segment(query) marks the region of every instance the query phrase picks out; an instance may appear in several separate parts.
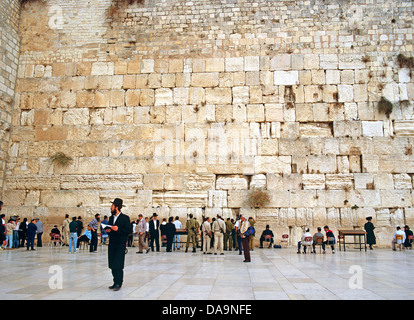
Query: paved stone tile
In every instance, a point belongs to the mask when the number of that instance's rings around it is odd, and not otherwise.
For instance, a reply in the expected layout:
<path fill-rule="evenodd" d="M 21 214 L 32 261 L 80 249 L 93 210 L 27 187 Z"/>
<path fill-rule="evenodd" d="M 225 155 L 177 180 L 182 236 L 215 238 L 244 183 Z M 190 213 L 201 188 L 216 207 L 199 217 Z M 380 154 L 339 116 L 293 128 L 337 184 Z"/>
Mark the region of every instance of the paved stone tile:
<path fill-rule="evenodd" d="M 99 247 L 99 253 L 92 254 L 85 250 L 81 250 L 76 254 L 68 254 L 66 248 L 39 248 L 34 252 L 19 249 L 4 251 L 0 251 L 0 262 L 4 269 L 13 271 L 0 278 L 0 300 L 140 300 L 234 300 L 358 300 L 362 299 L 381 300 L 391 300 L 395 299 L 414 300 L 414 274 L 411 269 L 414 262 L 414 249 L 401 252 L 382 249 L 366 252 L 352 251 L 322 254 L 297 255 L 295 248 L 273 249 L 256 249 L 252 254 L 252 263 L 242 263 L 243 257 L 234 252 L 226 252 L 224 256 L 206 256 L 199 253 L 171 252 L 151 252 L 145 255 L 135 255 L 135 248 L 131 248 L 126 256 L 124 285 L 120 291 L 114 292 L 107 288 L 112 282 L 112 277 L 107 265 L 107 247 Z M 58 273 L 55 271 L 60 269 L 63 289 L 53 287 Z"/>

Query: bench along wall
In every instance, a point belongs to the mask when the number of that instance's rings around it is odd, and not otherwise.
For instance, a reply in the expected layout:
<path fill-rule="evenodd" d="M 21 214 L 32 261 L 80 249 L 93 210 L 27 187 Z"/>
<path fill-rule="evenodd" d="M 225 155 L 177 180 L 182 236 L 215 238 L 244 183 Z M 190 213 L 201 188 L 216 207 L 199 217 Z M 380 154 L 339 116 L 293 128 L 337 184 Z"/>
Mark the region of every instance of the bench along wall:
<path fill-rule="evenodd" d="M 156 211 L 162 217 L 179 215 L 185 221 L 187 214 L 234 217 L 239 213 L 255 217 L 259 231 L 268 223 L 280 239 L 282 233 L 290 233 L 294 242 L 301 233 L 299 228 L 329 225 L 333 229 L 362 227 L 366 216 L 373 216 L 379 245 L 388 245 L 396 225 L 413 224 L 414 125 L 412 63 L 412 4 L 409 0 L 390 3 L 384 0 L 366 1 L 184 1 L 89 1 L 34 0 L 23 3 L 20 20 L 21 47 L 12 134 L 3 197 L 7 214 L 38 215 L 49 225 L 60 223 L 66 213 L 90 219 L 95 213 L 108 214 L 111 199 L 121 197 L 126 202 L 125 212 L 135 219 L 140 212 L 149 215 Z M 254 188 L 266 191 L 271 200 L 258 208 L 251 208 L 246 201 Z M 63 152 L 68 158 L 62 157 L 53 157 Z"/>

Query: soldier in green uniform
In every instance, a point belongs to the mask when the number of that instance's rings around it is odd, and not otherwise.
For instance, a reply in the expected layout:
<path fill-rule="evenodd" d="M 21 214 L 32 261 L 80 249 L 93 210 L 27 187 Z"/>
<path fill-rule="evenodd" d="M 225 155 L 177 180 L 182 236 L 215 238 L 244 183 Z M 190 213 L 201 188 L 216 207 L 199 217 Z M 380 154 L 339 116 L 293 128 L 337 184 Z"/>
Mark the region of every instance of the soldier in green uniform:
<path fill-rule="evenodd" d="M 192 242 L 193 248 L 193 252 L 196 252 L 197 242 L 196 238 L 197 234 L 197 230 L 199 229 L 199 225 L 198 221 L 194 218 L 193 219 L 193 214 L 191 214 L 190 213 L 189 218 L 186 223 L 187 237 L 186 248 L 185 252 L 188 252 L 189 243 Z"/>
<path fill-rule="evenodd" d="M 226 225 L 226 232 L 224 236 L 224 250 L 227 250 L 231 251 L 233 246 L 232 231 L 234 228 L 234 226 L 230 219 L 231 218 L 227 218 L 225 225 Z"/>

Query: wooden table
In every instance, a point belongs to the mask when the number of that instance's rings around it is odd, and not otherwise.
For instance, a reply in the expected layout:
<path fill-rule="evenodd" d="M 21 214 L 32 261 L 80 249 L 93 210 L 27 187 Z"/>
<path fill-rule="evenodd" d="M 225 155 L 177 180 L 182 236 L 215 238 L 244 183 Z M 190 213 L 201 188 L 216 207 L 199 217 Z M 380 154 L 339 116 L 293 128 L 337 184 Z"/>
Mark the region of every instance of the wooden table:
<path fill-rule="evenodd" d="M 346 251 L 346 244 L 355 244 L 359 245 L 360 252 L 362 249 L 362 245 L 364 243 L 365 251 L 367 250 L 366 241 L 366 235 L 367 233 L 363 230 L 338 230 L 339 234 L 339 241 L 338 241 L 340 252 L 341 250 L 341 243 L 340 239 L 343 239 L 342 243 L 343 245 L 344 251 Z M 358 236 L 359 242 L 350 242 L 346 243 L 346 236 Z M 364 240 L 364 242 L 362 243 L 361 238 L 362 236 Z"/>

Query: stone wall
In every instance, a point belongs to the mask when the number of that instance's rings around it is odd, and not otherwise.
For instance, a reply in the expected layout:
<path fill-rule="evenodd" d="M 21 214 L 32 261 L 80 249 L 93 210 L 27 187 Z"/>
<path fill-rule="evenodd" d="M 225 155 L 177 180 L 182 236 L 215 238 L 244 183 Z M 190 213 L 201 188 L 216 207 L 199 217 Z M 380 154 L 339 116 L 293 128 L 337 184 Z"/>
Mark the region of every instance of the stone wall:
<path fill-rule="evenodd" d="M 0 3 L 0 190 L 3 192 L 5 172 L 8 154 L 8 150 L 12 120 L 12 112 L 14 104 L 15 88 L 17 76 L 19 53 L 19 38 L 18 34 L 20 7 L 20 2 L 17 0 L 5 0 Z"/>
<path fill-rule="evenodd" d="M 414 125 L 412 63 L 412 5 L 411 1 L 273 1 L 258 0 L 166 1 L 135 0 L 77 1 L 25 1 L 22 7 L 20 26 L 21 49 L 10 153 L 6 174 L 7 184 L 3 196 L 6 213 L 27 216 L 39 215 L 48 226 L 63 221 L 64 214 L 81 215 L 87 221 L 96 213 L 109 214 L 109 201 L 116 197 L 124 198 L 125 212 L 135 218 L 141 212 L 148 216 L 155 211 L 162 217 L 179 215 L 183 222 L 188 214 L 233 217 L 240 213 L 255 217 L 259 233 L 267 223 L 278 235 L 289 233 L 293 244 L 301 233 L 300 228 L 328 225 L 333 228 L 362 228 L 366 216 L 373 216 L 379 245 L 389 245 L 395 225 L 413 224 Z M 268 192 L 270 201 L 259 208 L 251 208 L 246 202 L 254 188 Z M 67 166 L 51 159 L 59 151 L 70 157 Z"/>

